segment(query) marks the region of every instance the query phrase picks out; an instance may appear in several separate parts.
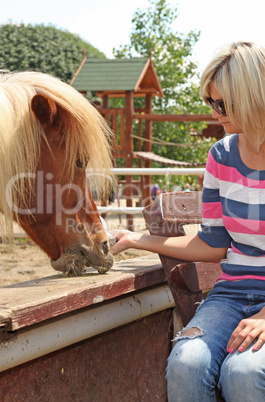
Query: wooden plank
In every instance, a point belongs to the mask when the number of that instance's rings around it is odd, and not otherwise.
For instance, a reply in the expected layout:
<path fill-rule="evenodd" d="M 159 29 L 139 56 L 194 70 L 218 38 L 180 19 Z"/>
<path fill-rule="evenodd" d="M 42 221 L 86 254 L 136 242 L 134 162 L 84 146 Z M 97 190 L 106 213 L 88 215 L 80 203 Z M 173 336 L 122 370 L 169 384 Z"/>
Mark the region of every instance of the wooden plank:
<path fill-rule="evenodd" d="M 45 320 L 60 315 L 107 300 L 150 286 L 165 282 L 166 280 L 161 264 L 157 255 L 151 254 L 148 256 L 130 260 L 126 260 L 116 263 L 110 271 L 104 275 L 99 275 L 97 271 L 89 268 L 88 272 L 81 277 L 63 278 L 60 274 L 20 283 L 0 288 L 0 327 L 13 331 Z"/>
<path fill-rule="evenodd" d="M 132 138 L 133 130 L 133 118 L 132 118 L 134 110 L 134 106 L 133 91 L 126 91 L 125 113 L 126 115 L 125 138 L 125 149 L 126 153 L 125 164 L 127 168 L 131 168 L 133 165 L 133 136 Z M 126 186 L 125 193 L 127 197 L 126 202 L 126 207 L 132 207 L 132 175 L 126 175 Z M 131 214 L 127 214 L 127 229 L 133 231 L 133 217 Z"/>
<path fill-rule="evenodd" d="M 117 134 L 117 110 L 116 110 L 111 114 L 112 116 L 112 129 L 116 136 Z"/>
<path fill-rule="evenodd" d="M 149 175 L 143 177 L 143 196 L 142 205 L 145 206 L 149 205 L 152 201 L 151 194 L 151 176 Z M 147 154 L 147 152 L 151 152 L 152 144 L 151 139 L 152 141 L 152 120 L 146 120 L 145 123 L 145 138 L 146 140 L 144 144 L 144 150 Z M 152 95 L 148 94 L 146 94 L 146 114 L 152 114 Z M 145 160 L 145 168 L 150 168 L 151 164 L 150 160 L 146 159 Z"/>
<path fill-rule="evenodd" d="M 179 311 L 182 322 L 185 327 L 195 313 L 196 307 L 196 303 L 201 301 L 203 297 L 202 290 L 208 290 L 213 287 L 217 277 L 221 272 L 220 264 L 204 262 L 197 263 L 193 262 L 187 262 L 161 255 L 160 256 L 161 261 L 166 274 L 171 291 Z M 144 209 L 143 213 L 150 233 L 154 235 L 171 236 L 181 236 L 185 235 L 185 230 L 182 225 L 189 224 L 197 224 L 201 222 L 202 198 L 201 192 L 181 192 L 177 193 L 172 193 L 162 194 L 150 205 Z"/>
<path fill-rule="evenodd" d="M 205 164 L 192 163 L 174 160 L 157 155 L 152 152 L 146 152 L 136 151 L 138 152 L 134 152 L 134 156 L 147 160 L 159 163 L 165 164 L 171 166 L 188 167 L 192 167 L 205 166 Z"/>
<path fill-rule="evenodd" d="M 100 110 L 101 113 L 118 113 L 118 114 L 122 112 L 120 111 L 124 111 L 124 108 L 103 108 L 103 106 Z"/>
<path fill-rule="evenodd" d="M 197 292 L 203 290 L 208 290 L 212 288 L 215 283 L 216 279 L 221 273 L 221 268 L 220 263 L 206 262 L 197 262 L 195 263 L 183 263 L 178 266 L 178 270 L 180 274 L 185 285 L 185 290 L 192 292 Z M 172 279 L 174 282 L 174 275 L 172 275 Z"/>
<path fill-rule="evenodd" d="M 59 401 L 68 402 L 129 402 L 148 402 L 152 401 L 161 402 L 166 402 L 166 392 L 165 369 L 172 342 L 172 310 L 168 309 L 99 335 L 44 356 L 19 366 L 0 373 L 0 401 L 5 402 L 55 402 Z"/>
<path fill-rule="evenodd" d="M 124 151 L 125 151 L 125 119 L 124 110 L 123 108 L 120 112 L 120 149 Z"/>
<path fill-rule="evenodd" d="M 146 114 L 134 114 L 133 117 L 135 119 L 141 119 L 153 121 L 214 121 L 212 115 L 208 114 L 157 114 L 148 113 Z"/>
<path fill-rule="evenodd" d="M 177 236 L 185 234 L 183 227 L 184 224 L 201 224 L 202 208 L 202 193 L 199 191 L 192 191 L 189 192 L 161 193 L 149 206 L 144 209 L 143 214 L 150 232 L 155 235 L 172 236 Z"/>
<path fill-rule="evenodd" d="M 139 120 L 138 123 L 138 138 L 139 136 L 138 141 L 138 151 L 141 152 L 142 148 L 142 120 Z"/>

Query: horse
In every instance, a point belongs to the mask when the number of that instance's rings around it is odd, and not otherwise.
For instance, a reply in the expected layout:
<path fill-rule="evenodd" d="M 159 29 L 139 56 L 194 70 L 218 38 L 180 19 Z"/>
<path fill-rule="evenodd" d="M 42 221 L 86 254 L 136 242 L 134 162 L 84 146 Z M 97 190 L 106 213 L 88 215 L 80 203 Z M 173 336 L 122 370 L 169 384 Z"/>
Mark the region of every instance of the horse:
<path fill-rule="evenodd" d="M 27 234 L 50 258 L 51 266 L 65 275 L 81 275 L 88 265 L 96 269 L 101 273 L 107 272 L 113 266 L 113 257 L 109 250 L 109 242 L 91 193 L 97 191 L 98 194 L 106 193 L 111 185 L 112 149 L 113 137 L 111 131 L 103 118 L 93 105 L 81 94 L 72 87 L 58 78 L 42 73 L 28 71 L 0 74 L 0 208 L 2 219 L 1 227 L 6 239 L 12 239 L 14 222 L 18 223 Z M 94 172 L 89 175 L 87 171 Z"/>

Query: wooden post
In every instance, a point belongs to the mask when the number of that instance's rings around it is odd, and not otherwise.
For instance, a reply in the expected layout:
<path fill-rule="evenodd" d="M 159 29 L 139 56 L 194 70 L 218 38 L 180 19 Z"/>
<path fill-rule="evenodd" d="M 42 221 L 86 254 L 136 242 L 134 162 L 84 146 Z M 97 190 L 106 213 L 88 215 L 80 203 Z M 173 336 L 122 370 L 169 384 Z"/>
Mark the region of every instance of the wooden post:
<path fill-rule="evenodd" d="M 104 109 L 108 109 L 108 95 L 107 94 L 103 95 L 103 99 L 102 97 L 103 101 L 102 108 Z M 109 119 L 109 115 L 107 112 L 104 116 L 105 120 L 107 121 L 108 125 L 110 124 Z"/>
<path fill-rule="evenodd" d="M 151 195 L 151 176 L 144 176 L 143 181 L 144 185 L 143 186 L 143 206 L 147 206 L 148 205 L 152 202 Z M 148 141 L 145 141 L 145 152 L 151 152 L 152 146 L 151 142 L 152 136 L 152 120 L 146 120 L 145 123 L 145 139 Z M 146 98 L 146 104 L 145 113 L 150 114 L 152 113 L 152 95 L 147 93 Z M 145 165 L 146 169 L 151 167 L 151 162 L 147 160 L 145 161 Z"/>
<path fill-rule="evenodd" d="M 133 165 L 133 136 L 132 138 L 133 130 L 133 115 L 134 111 L 133 96 L 133 91 L 126 91 L 125 106 L 126 123 L 125 130 L 125 149 L 126 153 L 125 162 L 125 166 L 130 169 Z M 133 194 L 132 183 L 132 176 L 126 174 L 126 189 L 125 193 L 126 197 L 126 203 L 127 207 L 133 207 L 132 198 Z M 133 231 L 133 215 L 127 215 L 127 229 Z"/>
<path fill-rule="evenodd" d="M 119 142 L 120 151 L 123 152 L 125 151 L 125 126 L 124 109 L 120 109 L 120 144 Z"/>
<path fill-rule="evenodd" d="M 102 104 L 103 109 L 106 108 L 108 108 L 108 95 L 106 94 L 104 95 L 103 96 L 103 106 Z"/>
<path fill-rule="evenodd" d="M 101 194 L 101 206 L 107 206 L 109 194 L 106 194 L 105 190 L 104 193 Z M 106 94 L 104 95 L 103 96 L 103 101 L 102 108 L 104 109 L 108 109 L 108 95 Z M 109 114 L 107 113 L 103 115 L 108 125 L 110 125 L 109 118 Z M 102 218 L 104 219 L 106 218 L 106 214 L 101 214 Z"/>

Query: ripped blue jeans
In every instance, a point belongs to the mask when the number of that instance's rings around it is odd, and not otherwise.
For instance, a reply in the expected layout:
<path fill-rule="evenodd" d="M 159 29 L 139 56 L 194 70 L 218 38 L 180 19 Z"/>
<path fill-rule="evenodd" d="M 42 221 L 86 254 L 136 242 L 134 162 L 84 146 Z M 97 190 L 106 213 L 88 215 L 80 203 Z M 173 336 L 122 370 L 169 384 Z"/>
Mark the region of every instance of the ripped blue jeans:
<path fill-rule="evenodd" d="M 200 305 L 195 315 L 186 327 L 175 337 L 176 343 L 169 357 L 166 376 L 168 391 L 168 402 L 211 402 L 216 401 L 216 387 L 218 386 L 226 402 L 248 402 L 252 401 L 259 402 L 265 401 L 265 345 L 253 353 L 253 344 L 244 352 L 237 351 L 232 354 L 227 353 L 226 348 L 231 335 L 241 320 L 258 313 L 265 305 L 265 296 L 230 294 L 229 296 L 213 294 L 208 296 L 205 302 Z M 196 335 L 182 336 L 182 332 L 190 327 Z"/>

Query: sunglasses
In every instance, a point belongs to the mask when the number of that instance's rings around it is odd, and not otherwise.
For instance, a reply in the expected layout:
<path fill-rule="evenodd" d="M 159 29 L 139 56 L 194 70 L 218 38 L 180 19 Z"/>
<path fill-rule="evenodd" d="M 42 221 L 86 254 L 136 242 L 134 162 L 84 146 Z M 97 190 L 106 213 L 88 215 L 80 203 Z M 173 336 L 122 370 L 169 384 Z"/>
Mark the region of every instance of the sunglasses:
<path fill-rule="evenodd" d="M 222 100 L 218 100 L 214 101 L 210 96 L 207 100 L 209 102 L 209 106 L 219 114 L 222 116 L 227 116 L 226 110 L 225 108 L 224 101 Z"/>

